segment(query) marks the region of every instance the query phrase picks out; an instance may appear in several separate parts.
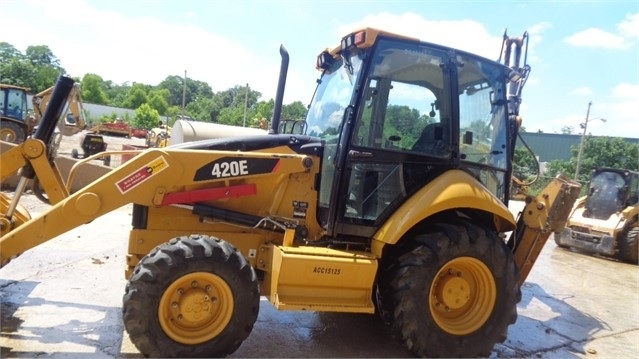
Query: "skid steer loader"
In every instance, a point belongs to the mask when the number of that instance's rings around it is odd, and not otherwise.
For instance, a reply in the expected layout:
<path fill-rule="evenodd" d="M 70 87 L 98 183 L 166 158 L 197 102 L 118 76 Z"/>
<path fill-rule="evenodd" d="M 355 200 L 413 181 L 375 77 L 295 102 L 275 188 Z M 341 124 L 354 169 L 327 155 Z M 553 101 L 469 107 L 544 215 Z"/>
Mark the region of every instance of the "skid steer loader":
<path fill-rule="evenodd" d="M 616 258 L 622 261 L 639 265 L 639 172 L 624 169 L 610 168 L 595 168 L 591 173 L 587 194 L 578 199 L 570 216 L 565 229 L 559 235 L 554 237 L 556 244 L 561 247 L 568 248 L 574 248 L 588 252 Z"/>
<path fill-rule="evenodd" d="M 13 196 L 1 196 L 1 259 L 3 265 L 27 250 L 125 204 L 134 203 L 126 266 L 127 283 L 123 300 L 123 322 L 132 342 L 145 356 L 223 356 L 235 351 L 250 333 L 258 315 L 261 294 L 277 309 L 367 313 L 379 313 L 410 351 L 419 356 L 467 357 L 490 354 L 494 345 L 505 340 L 508 326 L 515 322 L 521 286 L 550 234 L 561 231 L 581 186 L 559 176 L 537 197 L 526 197 L 526 207 L 516 218 L 507 210 L 515 139 L 521 120 L 518 114 L 522 88 L 530 69 L 521 58 L 528 37 L 504 38 L 500 60 L 493 61 L 462 51 L 370 28 L 348 33 L 337 47 L 320 52 L 315 67 L 322 72 L 307 115 L 303 134 L 278 134 L 289 55 L 281 46 L 282 63 L 271 129 L 268 134 L 197 141 L 146 150 L 73 194 L 48 156 L 47 145 L 71 81 L 61 76 L 43 122 L 32 139 L 2 155 L 2 179 L 19 170 L 22 178 Z M 53 206 L 34 219 L 18 202 L 27 182 L 38 177 Z"/>

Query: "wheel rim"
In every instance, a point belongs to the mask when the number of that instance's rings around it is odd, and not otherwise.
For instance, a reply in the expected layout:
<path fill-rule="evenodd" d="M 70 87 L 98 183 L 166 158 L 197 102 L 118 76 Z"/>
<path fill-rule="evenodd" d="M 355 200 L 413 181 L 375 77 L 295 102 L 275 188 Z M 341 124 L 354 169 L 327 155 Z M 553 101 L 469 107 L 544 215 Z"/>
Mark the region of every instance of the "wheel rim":
<path fill-rule="evenodd" d="M 230 287 L 222 278 L 214 274 L 206 272 L 195 272 L 180 277 L 171 284 L 162 295 L 158 310 L 158 316 L 161 327 L 170 338 L 182 344 L 198 344 L 208 341 L 220 334 L 227 326 L 232 316 L 234 307 L 233 295 Z"/>
<path fill-rule="evenodd" d="M 459 257 L 448 262 L 439 270 L 430 288 L 429 305 L 430 312 L 434 320 L 441 329 L 453 335 L 465 335 L 473 332 L 483 326 L 491 314 L 495 304 L 497 295 L 495 282 L 491 272 L 485 264 L 476 258 L 468 257 Z"/>
<path fill-rule="evenodd" d="M 9 129 L 1 129 L 0 132 L 0 139 L 7 142 L 15 142 L 17 138 L 17 134 L 13 131 Z"/>

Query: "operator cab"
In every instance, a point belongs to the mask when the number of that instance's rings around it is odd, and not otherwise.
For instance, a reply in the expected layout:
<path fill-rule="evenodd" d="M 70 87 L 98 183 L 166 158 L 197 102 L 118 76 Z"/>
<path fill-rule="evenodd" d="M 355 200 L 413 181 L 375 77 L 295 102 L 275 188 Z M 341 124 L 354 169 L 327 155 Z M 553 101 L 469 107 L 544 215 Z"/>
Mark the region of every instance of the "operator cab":
<path fill-rule="evenodd" d="M 8 85 L 2 85 L 0 88 L 0 116 L 10 118 L 18 121 L 22 121 L 25 119 L 27 112 L 27 89 L 20 87 Z"/>
<path fill-rule="evenodd" d="M 507 96 L 507 75 L 513 71 L 502 64 L 461 51 L 408 38 L 399 38 L 370 28 L 345 37 L 340 47 L 319 54 L 317 66 L 322 72 L 306 118 L 307 134 L 321 139 L 323 146 L 322 172 L 319 189 L 319 221 L 329 233 L 371 237 L 393 212 L 414 193 L 448 170 L 461 169 L 472 175 L 500 200 L 507 203 L 510 178 L 509 155 L 512 147 Z"/>
<path fill-rule="evenodd" d="M 639 197 L 639 173 L 632 171 L 620 169 L 606 168 L 596 168 L 592 172 L 585 204 L 585 209 L 583 216 L 589 218 L 594 218 L 602 220 L 607 220 L 612 214 L 620 212 L 627 207 L 636 205 Z"/>

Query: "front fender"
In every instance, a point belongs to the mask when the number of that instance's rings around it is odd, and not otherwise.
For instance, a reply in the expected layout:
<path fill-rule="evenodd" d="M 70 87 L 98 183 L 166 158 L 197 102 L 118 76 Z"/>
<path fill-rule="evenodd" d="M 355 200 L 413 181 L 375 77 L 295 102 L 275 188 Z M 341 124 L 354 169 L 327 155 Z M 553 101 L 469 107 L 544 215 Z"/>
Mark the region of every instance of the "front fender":
<path fill-rule="evenodd" d="M 493 226 L 500 232 L 513 231 L 516 226 L 516 220 L 505 204 L 491 193 L 469 174 L 460 170 L 452 170 L 445 173 L 419 190 L 394 213 L 376 233 L 373 238 L 372 252 L 381 257 L 381 251 L 384 245 L 397 243 L 402 236 L 419 222 L 436 214 L 447 210 L 461 208 L 470 208 L 493 214 Z"/>

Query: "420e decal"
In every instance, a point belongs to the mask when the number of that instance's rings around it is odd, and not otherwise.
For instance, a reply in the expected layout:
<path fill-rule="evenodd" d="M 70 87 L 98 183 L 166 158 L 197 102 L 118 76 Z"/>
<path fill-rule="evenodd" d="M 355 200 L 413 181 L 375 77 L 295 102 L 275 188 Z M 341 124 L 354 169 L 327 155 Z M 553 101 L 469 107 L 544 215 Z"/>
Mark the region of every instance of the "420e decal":
<path fill-rule="evenodd" d="M 200 181 L 224 178 L 232 178 L 273 172 L 279 163 L 279 159 L 273 159 L 269 158 L 263 159 L 258 159 L 242 157 L 224 157 L 209 163 L 195 171 L 194 181 Z"/>

